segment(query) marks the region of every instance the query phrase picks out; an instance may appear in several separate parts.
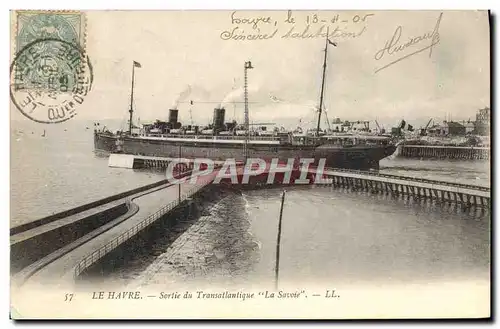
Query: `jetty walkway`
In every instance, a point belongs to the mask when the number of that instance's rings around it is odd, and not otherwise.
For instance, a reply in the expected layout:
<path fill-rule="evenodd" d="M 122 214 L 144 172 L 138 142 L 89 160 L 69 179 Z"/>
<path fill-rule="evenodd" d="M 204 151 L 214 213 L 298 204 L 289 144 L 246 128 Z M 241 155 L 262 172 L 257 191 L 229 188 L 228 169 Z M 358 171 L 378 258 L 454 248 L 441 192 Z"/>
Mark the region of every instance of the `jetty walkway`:
<path fill-rule="evenodd" d="M 132 195 L 128 201 L 129 206 L 127 213 L 90 232 L 84 236 L 68 244 L 54 252 L 24 268 L 15 275 L 12 281 L 17 286 L 26 286 L 30 283 L 36 285 L 40 283 L 55 285 L 66 285 L 73 281 L 74 276 L 92 265 L 107 254 L 183 202 L 192 197 L 204 187 L 212 182 L 217 173 L 215 170 L 212 174 L 201 176 L 194 185 L 187 182 L 180 184 L 166 183 L 141 193 Z M 14 235 L 11 239 L 11 244 L 19 241 L 18 235 Z M 55 221 L 51 226 L 58 225 Z M 67 220 L 74 221 L 74 217 Z"/>

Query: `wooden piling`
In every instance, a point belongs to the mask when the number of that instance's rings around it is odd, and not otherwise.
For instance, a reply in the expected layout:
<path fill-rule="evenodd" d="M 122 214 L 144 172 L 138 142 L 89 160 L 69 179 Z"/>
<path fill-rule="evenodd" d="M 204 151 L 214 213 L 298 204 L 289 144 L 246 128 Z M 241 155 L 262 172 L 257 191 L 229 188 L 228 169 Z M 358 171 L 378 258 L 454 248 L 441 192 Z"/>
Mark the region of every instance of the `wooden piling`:
<path fill-rule="evenodd" d="M 278 288 L 279 276 L 280 246 L 281 240 L 282 220 L 283 210 L 285 198 L 285 195 L 286 191 L 283 191 L 281 200 L 281 204 L 279 217 L 278 228 L 277 238 L 276 249 L 276 255 L 275 276 L 275 285 L 276 291 Z"/>

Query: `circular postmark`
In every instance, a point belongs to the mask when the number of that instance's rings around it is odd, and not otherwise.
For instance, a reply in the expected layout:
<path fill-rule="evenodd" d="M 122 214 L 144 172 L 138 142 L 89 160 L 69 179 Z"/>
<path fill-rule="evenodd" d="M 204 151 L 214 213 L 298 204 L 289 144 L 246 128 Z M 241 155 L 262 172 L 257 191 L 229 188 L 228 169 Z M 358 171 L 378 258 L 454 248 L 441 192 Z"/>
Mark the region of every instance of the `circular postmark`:
<path fill-rule="evenodd" d="M 89 60 L 80 47 L 72 43 L 58 39 L 40 39 L 29 43 L 18 52 L 11 66 L 10 91 L 11 100 L 22 114 L 35 122 L 44 123 L 58 123 L 66 121 L 75 116 L 77 107 L 83 103 L 87 94 L 91 90 L 93 79 L 92 67 Z"/>

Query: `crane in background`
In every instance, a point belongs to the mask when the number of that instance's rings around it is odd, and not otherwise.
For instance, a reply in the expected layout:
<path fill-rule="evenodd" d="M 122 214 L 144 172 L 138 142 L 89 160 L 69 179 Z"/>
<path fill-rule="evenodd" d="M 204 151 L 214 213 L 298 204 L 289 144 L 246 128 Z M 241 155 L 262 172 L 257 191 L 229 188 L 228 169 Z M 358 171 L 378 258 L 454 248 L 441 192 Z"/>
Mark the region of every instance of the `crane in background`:
<path fill-rule="evenodd" d="M 422 128 L 420 134 L 422 136 L 426 136 L 427 134 L 427 130 L 433 119 L 434 118 L 430 118 L 428 122 L 425 127 L 426 128 Z"/>
<path fill-rule="evenodd" d="M 377 120 L 375 120 L 376 125 L 380 134 L 384 134 L 385 133 L 385 129 L 381 128 Z"/>
<path fill-rule="evenodd" d="M 404 135 L 404 129 L 406 126 L 406 122 L 403 118 L 397 127 L 393 127 L 391 133 L 393 136 L 397 136 L 399 137 Z"/>
<path fill-rule="evenodd" d="M 434 119 L 431 118 L 428 122 L 425 128 L 424 128 L 426 131 L 432 121 Z"/>
<path fill-rule="evenodd" d="M 192 116 L 192 110 L 193 102 L 191 99 L 190 103 L 190 107 L 189 109 L 190 117 L 191 125 L 195 125 L 194 124 Z"/>

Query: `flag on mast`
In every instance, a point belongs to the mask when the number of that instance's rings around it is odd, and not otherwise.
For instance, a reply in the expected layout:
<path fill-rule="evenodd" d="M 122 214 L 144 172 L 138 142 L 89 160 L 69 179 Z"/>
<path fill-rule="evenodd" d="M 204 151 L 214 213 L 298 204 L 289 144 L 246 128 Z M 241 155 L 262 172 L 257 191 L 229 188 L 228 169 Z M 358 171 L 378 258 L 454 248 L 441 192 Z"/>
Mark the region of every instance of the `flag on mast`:
<path fill-rule="evenodd" d="M 275 102 L 280 103 L 278 102 L 282 102 L 284 101 L 275 96 L 271 94 L 269 94 L 270 99 Z"/>
<path fill-rule="evenodd" d="M 133 61 L 134 68 L 135 67 L 141 68 L 141 64 L 139 62 Z"/>
<path fill-rule="evenodd" d="M 330 44 L 336 47 L 337 45 L 338 44 L 334 42 L 329 39 L 328 40 L 329 44 Z"/>

